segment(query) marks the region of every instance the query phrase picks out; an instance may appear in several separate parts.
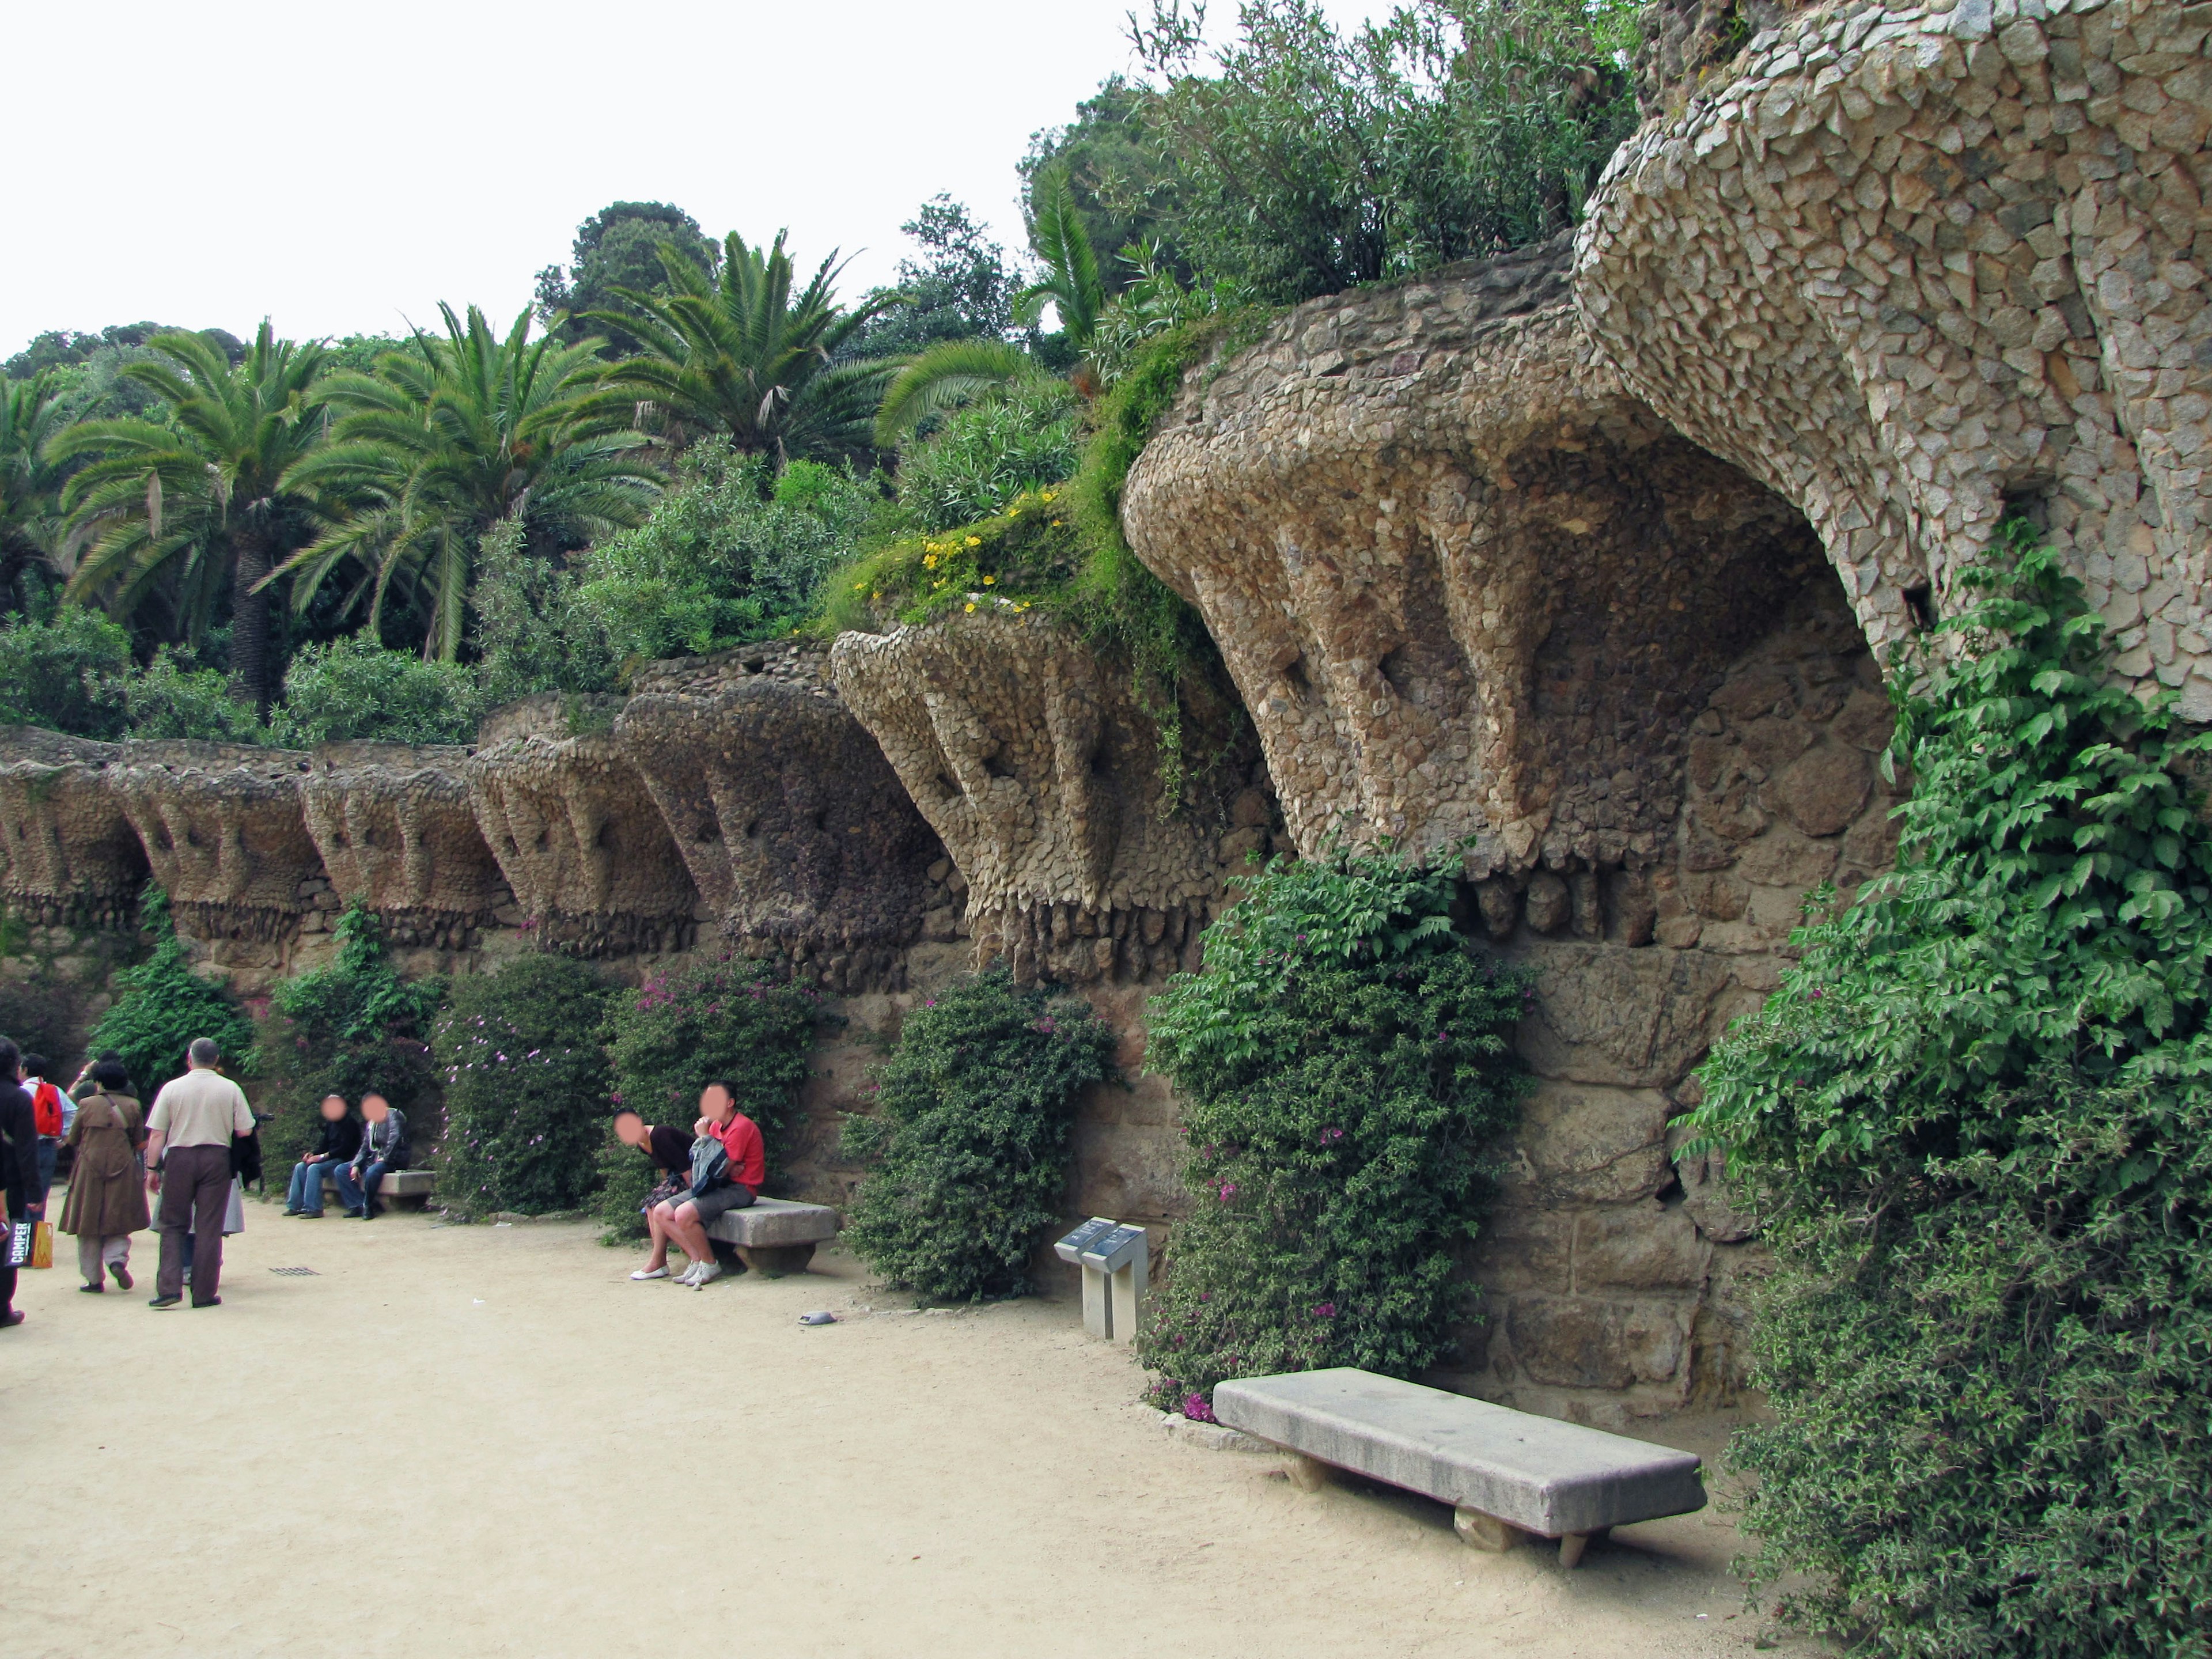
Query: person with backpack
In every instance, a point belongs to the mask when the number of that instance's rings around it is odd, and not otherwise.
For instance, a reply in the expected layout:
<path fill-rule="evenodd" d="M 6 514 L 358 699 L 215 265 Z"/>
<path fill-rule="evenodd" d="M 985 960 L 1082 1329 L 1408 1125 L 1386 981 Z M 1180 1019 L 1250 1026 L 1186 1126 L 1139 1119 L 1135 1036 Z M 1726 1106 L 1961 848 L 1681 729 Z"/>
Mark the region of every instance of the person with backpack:
<path fill-rule="evenodd" d="M 128 1071 L 118 1059 L 95 1061 L 90 1077 L 99 1086 L 79 1103 L 67 1137 L 75 1160 L 58 1230 L 76 1236 L 84 1292 L 104 1292 L 104 1275 L 112 1274 L 118 1289 L 128 1291 L 134 1285 L 128 1265 L 131 1234 L 151 1224 L 139 1148 L 144 1139 L 141 1104 L 130 1091 Z"/>
<path fill-rule="evenodd" d="M 64 1093 L 46 1078 L 49 1062 L 41 1054 L 27 1054 L 21 1056 L 22 1085 L 31 1099 L 37 1136 L 36 1163 L 36 1201 L 43 1210 L 54 1178 L 59 1152 L 68 1126 Z"/>
<path fill-rule="evenodd" d="M 691 1149 L 689 1191 L 664 1200 L 653 1212 L 659 1227 L 683 1249 L 692 1264 L 678 1282 L 701 1290 L 723 1273 L 704 1226 L 729 1210 L 754 1204 L 765 1176 L 764 1141 L 757 1123 L 738 1109 L 733 1090 L 726 1081 L 709 1083 L 701 1094 L 702 1117 L 695 1126 L 698 1137 Z"/>

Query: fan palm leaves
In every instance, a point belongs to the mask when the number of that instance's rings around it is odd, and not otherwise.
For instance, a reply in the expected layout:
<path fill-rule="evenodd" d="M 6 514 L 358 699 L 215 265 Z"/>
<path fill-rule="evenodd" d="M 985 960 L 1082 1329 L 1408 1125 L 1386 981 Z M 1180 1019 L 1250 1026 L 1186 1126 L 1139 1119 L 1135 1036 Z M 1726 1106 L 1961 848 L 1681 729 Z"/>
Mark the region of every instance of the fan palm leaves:
<path fill-rule="evenodd" d="M 868 319 L 898 299 L 896 294 L 878 295 L 848 311 L 836 302 L 836 255 L 833 252 L 794 293 L 794 269 L 781 231 L 768 249 L 751 246 L 732 231 L 719 274 L 711 274 L 671 245 L 659 251 L 669 279 L 666 292 L 617 289 L 635 313 L 588 313 L 592 321 L 626 329 L 643 347 L 642 354 L 605 368 L 601 375 L 606 399 L 649 403 L 662 421 L 695 436 L 725 432 L 739 452 L 772 453 L 782 460 L 865 447 L 884 386 L 898 367 L 892 362 L 835 362 L 837 353 Z"/>
<path fill-rule="evenodd" d="M 1031 243 L 1045 270 L 1041 280 L 1022 289 L 1014 298 L 1014 320 L 1026 326 L 1036 324 L 1048 301 L 1053 304 L 1069 343 L 1079 349 L 1087 346 L 1107 303 L 1097 259 L 1065 172 L 1057 169 L 1038 181 Z"/>
<path fill-rule="evenodd" d="M 61 499 L 72 532 L 92 538 L 67 584 L 71 598 L 105 596 L 112 610 L 128 610 L 156 583 L 167 581 L 189 636 L 203 631 L 226 580 L 230 591 L 232 692 L 265 715 L 276 677 L 265 583 L 279 559 L 325 522 L 312 489 L 301 481 L 303 467 L 325 441 L 325 423 L 313 395 L 326 360 L 320 346 L 276 340 L 264 319 L 252 346 L 235 367 L 216 342 L 200 333 L 165 333 L 147 342 L 151 356 L 121 370 L 166 404 L 165 419 L 124 418 L 84 422 L 53 435 L 44 452 L 55 464 L 88 454 L 98 457 L 68 481 Z"/>
<path fill-rule="evenodd" d="M 657 495 L 660 477 L 641 450 L 647 441 L 630 428 L 630 409 L 592 404 L 602 341 L 530 337 L 532 313 L 526 307 L 503 337 L 471 306 L 464 318 L 442 305 L 443 337 L 418 330 L 408 343 L 380 357 L 373 373 L 333 374 L 323 390 L 324 403 L 337 416 L 331 442 L 301 477 L 325 497 L 351 502 L 353 514 L 295 555 L 278 574 L 295 573 L 294 604 L 303 609 L 336 571 L 351 569 L 356 579 L 350 601 L 368 597 L 373 632 L 396 589 L 425 623 L 425 658 L 455 660 L 465 639 L 469 598 L 480 538 L 499 520 L 519 518 L 532 547 L 562 548 L 641 522 Z"/>
<path fill-rule="evenodd" d="M 1021 382 L 1045 378 L 1045 371 L 1028 352 L 1003 341 L 981 338 L 940 341 L 904 363 L 890 381 L 875 419 L 877 444 L 886 448 L 896 444 L 924 419 Z"/>
<path fill-rule="evenodd" d="M 64 428 L 67 418 L 55 376 L 44 374 L 17 381 L 0 374 L 0 602 L 21 608 L 22 580 L 27 570 L 40 564 L 58 568 L 62 551 L 64 519 L 59 506 L 64 480 L 61 466 L 46 453 L 50 441 Z"/>

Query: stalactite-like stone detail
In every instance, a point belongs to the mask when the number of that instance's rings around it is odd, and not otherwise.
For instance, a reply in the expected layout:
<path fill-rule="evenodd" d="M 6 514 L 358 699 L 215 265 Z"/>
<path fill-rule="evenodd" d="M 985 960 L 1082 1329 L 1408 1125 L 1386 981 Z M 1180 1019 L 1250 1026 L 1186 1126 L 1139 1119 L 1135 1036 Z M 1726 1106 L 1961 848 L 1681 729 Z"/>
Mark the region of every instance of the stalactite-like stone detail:
<path fill-rule="evenodd" d="M 21 726 L 0 732 L 0 861 L 4 861 L 4 891 L 16 908 L 44 921 L 115 927 L 127 924 L 149 869 L 144 852 L 106 773 L 121 751 L 118 746 Z"/>
<path fill-rule="evenodd" d="M 180 931 L 197 937 L 269 939 L 283 933 L 331 890 L 319 852 L 306 827 L 300 787 L 311 759 L 304 753 L 250 745 L 179 740 L 126 742 L 106 774 L 143 848 L 154 878 L 168 894 Z"/>
<path fill-rule="evenodd" d="M 341 902 L 358 901 L 390 918 L 414 915 L 487 917 L 509 902 L 509 889 L 478 827 L 465 773 L 470 751 L 465 747 L 356 742 L 319 745 L 301 785 L 307 824 Z"/>

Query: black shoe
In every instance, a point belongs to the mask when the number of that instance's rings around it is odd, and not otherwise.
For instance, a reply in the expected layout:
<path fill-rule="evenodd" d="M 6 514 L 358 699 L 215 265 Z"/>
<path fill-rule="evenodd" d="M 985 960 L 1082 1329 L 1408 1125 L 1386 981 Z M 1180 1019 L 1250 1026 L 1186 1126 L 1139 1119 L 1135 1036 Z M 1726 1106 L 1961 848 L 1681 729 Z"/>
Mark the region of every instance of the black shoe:
<path fill-rule="evenodd" d="M 181 1304 L 183 1298 L 180 1295 L 156 1296 L 149 1301 L 149 1306 L 158 1310 L 165 1310 L 174 1308 Z"/>
<path fill-rule="evenodd" d="M 3 1315 L 0 1315 L 0 1328 L 6 1328 L 19 1325 L 24 1322 L 25 1315 L 21 1310 L 12 1310 Z"/>
<path fill-rule="evenodd" d="M 290 1217 L 301 1215 L 306 1212 L 295 1207 L 289 1207 L 281 1213 L 287 1217 Z"/>
<path fill-rule="evenodd" d="M 103 1284 L 95 1283 L 80 1285 L 78 1288 L 81 1292 L 88 1293 L 105 1293 L 105 1287 Z"/>
<path fill-rule="evenodd" d="M 295 1212 L 300 1218 L 322 1218 L 325 1212 L 319 1210 L 304 1210 Z"/>
<path fill-rule="evenodd" d="M 358 1207 L 349 1207 L 343 1212 L 348 1218 L 366 1218 L 364 1210 Z"/>
<path fill-rule="evenodd" d="M 120 1290 L 127 1291 L 132 1288 L 134 1281 L 127 1268 L 120 1262 L 108 1263 L 108 1270 Z"/>
<path fill-rule="evenodd" d="M 366 1206 L 357 1213 L 359 1218 L 364 1220 L 374 1218 L 380 1212 L 378 1208 L 372 1206 Z"/>
<path fill-rule="evenodd" d="M 217 1295 L 204 1301 L 195 1300 L 192 1304 L 195 1309 L 222 1306 L 222 1298 Z"/>

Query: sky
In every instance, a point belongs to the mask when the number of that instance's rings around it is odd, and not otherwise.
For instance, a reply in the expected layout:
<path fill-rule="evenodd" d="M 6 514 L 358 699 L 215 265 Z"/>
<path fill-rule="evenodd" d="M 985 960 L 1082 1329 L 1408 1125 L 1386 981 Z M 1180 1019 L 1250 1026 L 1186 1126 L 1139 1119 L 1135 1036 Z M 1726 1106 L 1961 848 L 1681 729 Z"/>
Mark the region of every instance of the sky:
<path fill-rule="evenodd" d="M 0 262 L 0 358 L 48 328 L 89 329 L 142 319 L 249 335 L 263 316 L 295 338 L 435 327 L 438 301 L 477 305 L 502 324 L 531 301 L 537 270 L 567 258 L 576 225 L 613 199 L 673 201 L 716 238 L 732 228 L 763 240 L 786 226 L 803 269 L 836 247 L 851 258 L 841 292 L 890 283 L 906 246 L 898 227 L 926 198 L 949 191 L 1014 251 L 1022 245 L 1016 165 L 1034 131 L 1064 123 L 1107 74 L 1133 70 L 1123 0 L 652 0 L 643 6 L 551 0 L 382 0 L 366 5 L 215 0 L 0 4 L 0 61 L 9 64 L 11 128 L 46 137 L 10 174 Z M 1340 22 L 1388 8 L 1329 0 Z M 1234 6 L 1215 0 L 1215 33 Z"/>

